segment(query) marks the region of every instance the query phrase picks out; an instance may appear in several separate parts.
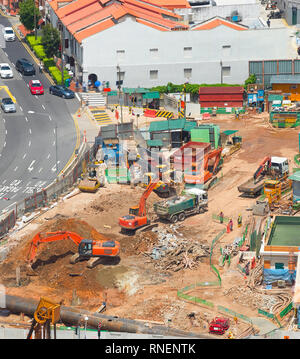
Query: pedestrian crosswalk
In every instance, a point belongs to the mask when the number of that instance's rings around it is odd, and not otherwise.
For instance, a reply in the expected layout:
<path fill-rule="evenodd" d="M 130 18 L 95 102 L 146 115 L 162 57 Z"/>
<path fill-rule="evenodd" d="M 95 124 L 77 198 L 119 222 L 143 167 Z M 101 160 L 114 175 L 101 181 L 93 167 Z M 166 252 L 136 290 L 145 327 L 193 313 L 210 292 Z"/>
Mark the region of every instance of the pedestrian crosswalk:
<path fill-rule="evenodd" d="M 96 107 L 91 109 L 90 110 L 90 111 L 95 121 L 100 125 L 105 125 L 112 124 L 113 122 L 112 120 L 106 112 L 105 107 Z"/>

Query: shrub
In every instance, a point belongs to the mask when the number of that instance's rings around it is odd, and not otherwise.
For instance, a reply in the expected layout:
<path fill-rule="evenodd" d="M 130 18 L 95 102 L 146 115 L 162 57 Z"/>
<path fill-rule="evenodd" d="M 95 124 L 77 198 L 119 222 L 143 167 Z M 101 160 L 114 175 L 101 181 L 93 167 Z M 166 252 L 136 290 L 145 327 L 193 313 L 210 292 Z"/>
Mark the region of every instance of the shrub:
<path fill-rule="evenodd" d="M 50 74 L 54 80 L 57 84 L 62 84 L 62 78 L 60 69 L 59 69 L 55 66 L 50 66 L 48 69 Z M 64 81 L 70 77 L 68 73 L 68 71 L 64 70 Z"/>
<path fill-rule="evenodd" d="M 53 58 L 49 58 L 45 57 L 43 60 L 44 66 L 46 69 L 50 69 L 48 68 L 51 67 L 55 66 L 55 63 Z"/>
<path fill-rule="evenodd" d="M 34 35 L 28 35 L 27 34 L 26 39 L 30 46 L 32 48 L 37 45 L 41 45 L 41 43 L 42 37 L 38 35 L 36 40 Z"/>
<path fill-rule="evenodd" d="M 42 45 L 35 45 L 34 47 L 33 45 L 33 50 L 38 58 L 40 59 L 44 59 L 46 56 L 44 49 Z"/>

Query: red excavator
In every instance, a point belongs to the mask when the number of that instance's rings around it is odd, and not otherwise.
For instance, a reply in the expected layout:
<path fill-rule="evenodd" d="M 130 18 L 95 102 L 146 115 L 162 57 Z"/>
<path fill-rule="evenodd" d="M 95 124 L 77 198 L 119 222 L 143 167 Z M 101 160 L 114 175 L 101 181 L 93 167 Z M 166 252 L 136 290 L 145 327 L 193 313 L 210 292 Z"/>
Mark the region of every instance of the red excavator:
<path fill-rule="evenodd" d="M 71 258 L 70 262 L 73 264 L 81 260 L 89 260 L 87 267 L 91 268 L 95 265 L 99 258 L 106 257 L 117 257 L 120 251 L 120 246 L 119 242 L 111 240 L 99 234 L 102 239 L 100 240 L 84 239 L 76 233 L 68 231 L 57 231 L 55 232 L 47 232 L 43 234 L 40 232 L 35 235 L 31 243 L 27 259 L 31 266 L 32 265 L 36 255 L 38 247 L 41 243 L 45 243 L 63 240 L 66 239 L 72 240 L 78 247 L 78 252 Z"/>
<path fill-rule="evenodd" d="M 184 179 L 185 183 L 198 184 L 203 184 L 210 180 L 217 172 L 219 167 L 221 158 L 222 148 L 219 148 L 212 151 L 205 155 L 201 163 L 200 168 L 198 171 L 199 175 L 187 174 L 184 175 Z M 209 166 L 210 161 L 212 160 L 214 159 L 212 166 Z"/>
<path fill-rule="evenodd" d="M 119 225 L 121 226 L 121 230 L 130 231 L 128 232 L 133 232 L 140 228 L 150 224 L 150 219 L 149 221 L 146 215 L 146 201 L 149 196 L 151 193 L 155 188 L 157 184 L 158 180 L 153 181 L 155 182 L 150 182 L 150 183 L 146 188 L 143 194 L 140 199 L 139 206 L 129 208 L 129 215 L 124 216 L 120 218 L 119 219 Z"/>

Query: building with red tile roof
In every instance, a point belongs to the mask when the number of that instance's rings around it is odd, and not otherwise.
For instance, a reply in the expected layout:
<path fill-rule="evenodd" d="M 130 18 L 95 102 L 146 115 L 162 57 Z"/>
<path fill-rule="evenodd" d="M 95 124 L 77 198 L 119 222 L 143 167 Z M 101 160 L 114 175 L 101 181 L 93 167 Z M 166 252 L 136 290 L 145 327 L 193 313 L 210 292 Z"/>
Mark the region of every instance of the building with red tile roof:
<path fill-rule="evenodd" d="M 249 75 L 249 62 L 264 59 L 268 48 L 268 59 L 285 59 L 290 50 L 289 29 L 251 29 L 240 23 L 236 23 L 218 16 L 196 23 L 190 22 L 181 16 L 182 11 L 193 11 L 186 0 L 51 0 L 50 5 L 50 22 L 62 31 L 64 59 L 79 80 L 87 82 L 89 78 L 97 79 L 102 82 L 107 81 L 112 89 L 116 88 L 116 83 L 120 77 L 124 87 L 151 87 L 173 83 L 217 83 L 242 84 Z M 276 46 L 270 46 L 276 37 Z"/>

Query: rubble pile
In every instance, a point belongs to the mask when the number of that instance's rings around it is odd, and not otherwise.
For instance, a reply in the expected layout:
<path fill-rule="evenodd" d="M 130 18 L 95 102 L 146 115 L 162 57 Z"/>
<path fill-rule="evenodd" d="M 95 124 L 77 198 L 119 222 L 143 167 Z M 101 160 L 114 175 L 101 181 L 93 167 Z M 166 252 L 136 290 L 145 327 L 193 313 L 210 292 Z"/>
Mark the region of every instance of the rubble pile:
<path fill-rule="evenodd" d="M 237 303 L 256 309 L 261 309 L 266 311 L 271 312 L 273 306 L 277 304 L 278 300 L 276 296 L 263 294 L 264 293 L 259 293 L 254 291 L 248 287 L 234 286 L 224 292 L 224 295 L 233 297 L 233 303 Z"/>
<path fill-rule="evenodd" d="M 197 241 L 191 241 L 186 239 L 182 234 L 177 231 L 177 227 L 172 225 L 167 229 L 153 229 L 153 231 L 157 232 L 157 242 L 150 247 L 147 251 L 143 252 L 144 255 L 154 260 L 154 264 L 157 269 L 164 271 L 172 271 L 176 272 L 183 269 L 187 268 L 191 269 L 197 267 L 197 266 L 203 257 L 208 257 L 210 253 L 210 247 Z"/>

